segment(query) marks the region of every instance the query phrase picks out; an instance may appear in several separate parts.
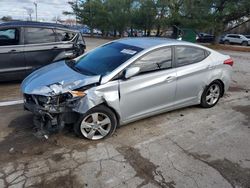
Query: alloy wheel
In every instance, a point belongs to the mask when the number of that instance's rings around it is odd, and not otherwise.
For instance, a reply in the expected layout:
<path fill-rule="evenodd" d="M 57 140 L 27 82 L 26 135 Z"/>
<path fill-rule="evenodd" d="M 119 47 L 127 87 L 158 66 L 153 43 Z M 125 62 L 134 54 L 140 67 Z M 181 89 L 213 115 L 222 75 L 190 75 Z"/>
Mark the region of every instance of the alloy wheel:
<path fill-rule="evenodd" d="M 111 121 L 109 117 L 106 114 L 98 112 L 96 112 L 88 115 L 83 119 L 80 126 L 80 130 L 84 137 L 85 137 L 92 140 L 96 140 L 101 139 L 108 135 L 111 129 Z"/>
<path fill-rule="evenodd" d="M 219 100 L 220 94 L 220 88 L 218 84 L 212 84 L 207 91 L 206 96 L 206 100 L 207 104 L 212 105 L 213 105 Z"/>

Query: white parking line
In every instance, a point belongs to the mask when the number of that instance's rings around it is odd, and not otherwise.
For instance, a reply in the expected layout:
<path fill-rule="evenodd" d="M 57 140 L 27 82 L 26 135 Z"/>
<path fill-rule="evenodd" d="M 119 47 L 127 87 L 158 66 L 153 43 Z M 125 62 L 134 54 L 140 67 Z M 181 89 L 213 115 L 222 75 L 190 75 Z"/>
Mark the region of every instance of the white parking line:
<path fill-rule="evenodd" d="M 0 107 L 7 106 L 15 105 L 20 104 L 24 103 L 23 102 L 23 100 L 14 100 L 16 101 L 12 101 L 0 102 Z"/>

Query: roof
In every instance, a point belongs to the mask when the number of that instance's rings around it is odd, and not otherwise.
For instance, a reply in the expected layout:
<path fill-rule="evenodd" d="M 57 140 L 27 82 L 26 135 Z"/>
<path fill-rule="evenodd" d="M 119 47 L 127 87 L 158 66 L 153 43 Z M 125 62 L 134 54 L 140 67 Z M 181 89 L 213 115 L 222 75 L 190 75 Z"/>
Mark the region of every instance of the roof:
<path fill-rule="evenodd" d="M 0 23 L 1 28 L 3 26 L 20 26 L 18 27 L 25 26 L 47 27 L 56 28 L 69 29 L 73 30 L 69 27 L 61 24 L 52 23 L 42 22 L 25 21 L 24 21 L 12 21 L 8 22 Z"/>
<path fill-rule="evenodd" d="M 134 46 L 145 49 L 150 48 L 161 45 L 168 44 L 166 45 L 181 44 L 193 44 L 185 41 L 181 41 L 173 39 L 166 38 L 148 37 L 139 37 L 137 38 L 128 38 L 117 40 L 117 42 L 129 45 Z"/>

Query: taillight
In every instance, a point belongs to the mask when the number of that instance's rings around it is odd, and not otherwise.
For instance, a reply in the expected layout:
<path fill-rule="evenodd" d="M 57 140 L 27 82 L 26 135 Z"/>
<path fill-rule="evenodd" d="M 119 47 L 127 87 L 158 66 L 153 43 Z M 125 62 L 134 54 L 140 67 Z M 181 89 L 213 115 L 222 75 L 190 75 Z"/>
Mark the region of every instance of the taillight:
<path fill-rule="evenodd" d="M 225 60 L 223 64 L 227 64 L 228 65 L 233 66 L 234 63 L 232 58 L 228 58 L 230 59 Z"/>

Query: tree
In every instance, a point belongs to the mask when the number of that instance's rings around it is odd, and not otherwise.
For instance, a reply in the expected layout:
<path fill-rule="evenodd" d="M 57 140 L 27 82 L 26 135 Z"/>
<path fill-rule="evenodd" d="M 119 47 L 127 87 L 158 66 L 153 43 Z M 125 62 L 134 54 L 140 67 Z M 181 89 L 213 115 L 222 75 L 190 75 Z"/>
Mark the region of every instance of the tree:
<path fill-rule="evenodd" d="M 147 32 L 147 36 L 149 36 L 151 31 L 153 28 L 155 24 L 155 20 L 157 15 L 156 5 L 154 0 L 141 0 L 137 2 L 139 3 L 138 4 L 135 11 L 134 19 L 134 23 L 139 29 L 143 29 L 146 34 Z"/>
<path fill-rule="evenodd" d="M 62 21 L 62 20 L 60 16 L 55 16 L 52 18 L 52 22 L 53 21 L 57 23 L 59 22 L 60 24 Z"/>
<path fill-rule="evenodd" d="M 29 20 L 32 21 L 32 15 L 34 12 L 35 11 L 31 8 L 25 7 L 24 8 L 26 11 L 29 17 Z"/>
<path fill-rule="evenodd" d="M 192 28 L 199 31 L 203 31 L 207 32 L 209 31 L 215 35 L 218 42 L 218 37 L 224 32 L 229 25 L 239 24 L 246 20 L 250 15 L 250 0 L 205 0 L 207 1 L 199 0 L 169 0 L 168 5 L 168 9 L 166 21 L 169 26 L 173 25 Z M 157 1 L 160 2 L 160 0 Z"/>
<path fill-rule="evenodd" d="M 228 25 L 229 24 L 233 22 L 242 22 L 244 19 L 244 17 L 249 17 L 250 15 L 250 1 L 248 0 L 210 0 L 210 5 L 212 9 L 210 16 L 211 16 L 212 24 L 214 29 L 213 33 L 217 38 L 218 40 L 218 36 L 222 34 L 221 33 L 225 31 L 225 30 Z"/>
<path fill-rule="evenodd" d="M 7 21 L 5 22 L 10 21 L 12 20 L 12 17 L 10 16 L 4 16 L 0 19 L 3 21 Z"/>
<path fill-rule="evenodd" d="M 157 34 L 155 35 L 159 36 L 160 34 L 160 32 L 161 28 L 166 26 L 167 24 L 167 19 L 169 10 L 168 5 L 169 7 L 169 1 L 167 0 L 159 0 L 157 1 L 156 2 L 156 8 L 157 12 L 156 21 Z"/>
<path fill-rule="evenodd" d="M 121 37 L 125 29 L 130 28 L 132 33 L 133 29 L 143 29 L 149 36 L 151 29 L 157 29 L 157 34 L 158 36 L 164 27 L 170 27 L 175 25 L 181 27 L 187 27 L 192 28 L 195 30 L 207 32 L 209 31 L 217 37 L 226 30 L 229 25 L 235 26 L 250 18 L 250 0 L 170 0 L 78 0 L 69 2 L 72 8 L 73 12 L 63 12 L 66 14 L 76 15 L 77 21 L 83 24 L 88 25 L 93 33 L 93 29 L 96 28 L 100 29 L 104 32 L 102 33 L 113 30 L 116 35 L 116 31 L 119 31 Z"/>
<path fill-rule="evenodd" d="M 73 11 L 74 12 L 63 12 L 63 14 L 68 15 L 76 15 L 77 21 L 82 24 L 85 24 L 89 26 L 91 31 L 91 35 L 93 35 L 93 29 L 97 27 L 104 29 L 107 25 L 107 20 L 104 18 L 107 18 L 107 15 L 105 10 L 103 6 L 103 1 L 101 0 L 87 0 L 83 1 L 69 2 Z"/>
<path fill-rule="evenodd" d="M 120 36 L 123 36 L 123 33 L 126 28 L 127 27 L 129 26 L 131 19 L 130 21 L 130 17 L 132 2 L 131 0 L 108 0 L 105 2 L 105 6 L 107 7 L 108 16 L 108 20 L 112 30 L 114 31 L 114 36 L 116 36 L 116 32 L 118 31 Z"/>

